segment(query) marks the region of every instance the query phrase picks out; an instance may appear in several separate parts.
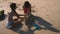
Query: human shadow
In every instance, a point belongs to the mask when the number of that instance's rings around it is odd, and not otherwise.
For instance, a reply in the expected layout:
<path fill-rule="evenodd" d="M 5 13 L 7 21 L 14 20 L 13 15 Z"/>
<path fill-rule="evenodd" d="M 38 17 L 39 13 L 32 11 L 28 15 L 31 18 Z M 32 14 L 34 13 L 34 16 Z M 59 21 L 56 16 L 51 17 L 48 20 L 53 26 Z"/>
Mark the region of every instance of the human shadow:
<path fill-rule="evenodd" d="M 19 31 L 19 34 L 35 34 L 33 33 L 37 30 L 41 30 L 42 28 L 35 23 L 36 19 L 36 16 L 32 15 L 30 16 L 26 19 L 25 23 L 28 27 L 28 31 L 26 32 L 22 30 Z M 36 29 L 32 30 L 31 27 L 36 27 L 34 26 L 38 27 Z"/>
<path fill-rule="evenodd" d="M 41 29 L 45 30 L 49 30 L 55 32 L 60 32 L 59 30 L 51 26 L 54 26 L 48 22 L 44 20 L 40 17 L 32 15 L 29 17 L 28 17 L 25 23 L 28 27 L 29 30 L 26 32 L 22 30 L 21 29 L 23 25 L 21 24 L 23 23 L 17 24 L 16 25 L 12 30 L 13 31 L 17 32 L 19 34 L 35 34 L 33 33 L 37 30 L 43 30 Z M 31 27 L 38 27 L 36 29 L 32 30 L 31 31 Z M 43 27 L 39 26 L 41 25 L 45 27 Z M 39 22 L 36 22 L 37 21 Z M 39 25 L 38 26 L 38 24 L 39 24 Z"/>
<path fill-rule="evenodd" d="M 17 32 L 19 34 L 35 34 L 33 33 L 37 30 L 43 30 L 41 29 L 45 30 L 49 30 L 55 32 L 60 32 L 59 30 L 51 26 L 54 26 L 50 23 L 41 18 L 42 17 L 35 16 L 31 14 L 31 16 L 26 19 L 25 24 L 27 25 L 29 30 L 26 32 L 22 30 L 21 29 L 23 25 L 21 24 L 23 23 L 17 24 L 16 25 L 13 29 L 10 30 Z M 35 27 L 35 29 L 33 30 L 31 30 L 31 27 Z M 36 23 L 36 21 L 37 21 L 37 22 Z M 41 27 L 41 25 L 42 25 L 42 26 Z M 43 26 L 45 27 L 42 27 Z"/>
<path fill-rule="evenodd" d="M 55 32 L 60 32 L 60 30 L 57 29 L 51 26 L 54 26 L 50 23 L 41 18 L 42 17 L 35 16 L 31 14 L 31 16 L 27 18 L 26 22 L 25 22 L 29 29 L 31 28 L 29 27 L 35 26 L 37 28 L 33 31 L 37 30 L 41 30 L 42 29 L 47 30 L 45 29 Z M 37 21 L 37 22 L 36 23 L 36 21 Z M 43 27 L 42 28 L 42 26 L 43 26 Z"/>
<path fill-rule="evenodd" d="M 26 31 L 21 30 L 17 33 L 20 34 L 34 34 L 34 30 L 31 30 L 29 27 L 29 31 L 26 32 Z"/>

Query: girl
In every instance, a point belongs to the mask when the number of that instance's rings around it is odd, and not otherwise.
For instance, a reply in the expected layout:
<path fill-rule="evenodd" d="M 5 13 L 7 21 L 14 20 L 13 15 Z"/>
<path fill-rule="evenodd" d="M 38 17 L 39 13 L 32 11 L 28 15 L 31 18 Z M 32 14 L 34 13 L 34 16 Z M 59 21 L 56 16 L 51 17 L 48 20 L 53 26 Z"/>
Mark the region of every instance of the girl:
<path fill-rule="evenodd" d="M 30 5 L 29 1 L 25 1 L 24 5 L 23 6 L 24 13 L 25 17 L 25 21 L 27 18 L 28 17 L 31 15 L 31 3 Z"/>

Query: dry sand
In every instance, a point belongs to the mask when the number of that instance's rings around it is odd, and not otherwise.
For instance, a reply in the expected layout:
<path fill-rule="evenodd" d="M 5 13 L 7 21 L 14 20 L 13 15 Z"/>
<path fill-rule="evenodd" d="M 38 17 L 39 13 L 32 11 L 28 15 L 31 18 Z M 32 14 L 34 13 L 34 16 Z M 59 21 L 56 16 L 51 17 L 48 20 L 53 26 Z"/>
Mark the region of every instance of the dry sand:
<path fill-rule="evenodd" d="M 48 29 L 50 28 L 46 28 L 46 30 L 42 29 L 41 30 L 29 31 L 25 32 L 23 31 L 15 32 L 11 30 L 5 28 L 6 21 L 7 21 L 7 17 L 6 16 L 5 20 L 1 21 L 0 22 L 0 34 L 60 34 L 60 32 L 57 31 L 60 31 L 60 0 L 28 0 L 32 5 L 33 6 L 35 7 L 31 9 L 34 9 L 35 11 L 35 13 L 31 13 L 34 15 L 39 17 L 43 19 L 42 22 L 44 20 L 51 24 L 52 24 L 52 26 L 53 28 Z M 15 2 L 16 3 L 18 7 L 16 11 L 17 11 L 17 13 L 21 14 L 22 13 L 23 15 L 23 11 L 20 11 L 19 8 L 23 9 L 22 8 L 23 3 L 27 0 L 0 0 L 0 10 L 4 9 L 5 10 L 5 14 L 7 14 L 10 10 L 10 6 L 9 8 L 10 3 Z M 25 30 L 23 29 L 27 27 L 26 26 L 22 26 L 24 27 L 21 29 Z M 21 7 L 20 5 L 21 3 Z M 46 26 L 45 25 L 45 27 L 46 27 Z M 55 32 L 55 30 L 56 30 L 56 31 Z"/>

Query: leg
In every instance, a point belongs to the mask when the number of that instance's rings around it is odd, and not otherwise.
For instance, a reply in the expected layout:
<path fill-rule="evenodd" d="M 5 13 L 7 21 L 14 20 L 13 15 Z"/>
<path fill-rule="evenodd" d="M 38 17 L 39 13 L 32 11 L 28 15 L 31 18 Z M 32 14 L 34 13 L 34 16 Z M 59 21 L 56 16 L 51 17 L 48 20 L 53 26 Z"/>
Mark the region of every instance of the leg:
<path fill-rule="evenodd" d="M 6 28 L 9 29 L 11 29 L 13 24 L 15 23 L 13 22 L 7 22 L 6 24 Z"/>

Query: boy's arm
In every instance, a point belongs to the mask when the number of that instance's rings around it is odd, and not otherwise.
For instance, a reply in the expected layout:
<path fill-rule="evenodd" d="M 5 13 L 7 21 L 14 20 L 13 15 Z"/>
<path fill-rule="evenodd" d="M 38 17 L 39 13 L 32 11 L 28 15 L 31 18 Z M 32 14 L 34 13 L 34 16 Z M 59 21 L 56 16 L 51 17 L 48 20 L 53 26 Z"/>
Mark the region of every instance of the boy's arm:
<path fill-rule="evenodd" d="M 20 16 L 24 16 L 24 14 L 17 14 L 17 12 L 15 12 L 16 16 L 21 19 L 23 18 L 19 17 Z"/>

